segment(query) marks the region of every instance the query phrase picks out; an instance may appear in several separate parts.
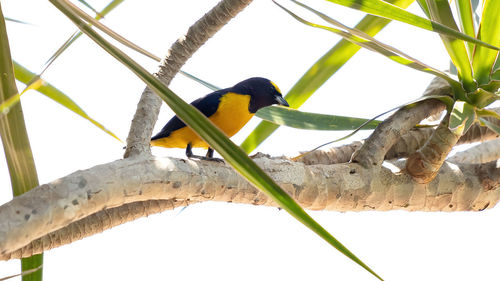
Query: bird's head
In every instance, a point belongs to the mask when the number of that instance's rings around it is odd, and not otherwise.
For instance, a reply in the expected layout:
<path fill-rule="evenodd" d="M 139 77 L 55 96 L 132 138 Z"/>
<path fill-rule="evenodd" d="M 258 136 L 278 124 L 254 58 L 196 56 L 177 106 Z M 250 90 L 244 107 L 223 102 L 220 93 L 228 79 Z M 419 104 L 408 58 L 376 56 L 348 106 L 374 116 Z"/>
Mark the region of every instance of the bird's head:
<path fill-rule="evenodd" d="M 283 105 L 288 107 L 289 105 L 282 95 L 278 87 L 271 81 L 265 78 L 255 77 L 240 82 L 233 87 L 234 91 L 238 93 L 250 95 L 251 97 L 249 107 L 249 112 L 254 113 L 261 108 L 275 104 Z"/>

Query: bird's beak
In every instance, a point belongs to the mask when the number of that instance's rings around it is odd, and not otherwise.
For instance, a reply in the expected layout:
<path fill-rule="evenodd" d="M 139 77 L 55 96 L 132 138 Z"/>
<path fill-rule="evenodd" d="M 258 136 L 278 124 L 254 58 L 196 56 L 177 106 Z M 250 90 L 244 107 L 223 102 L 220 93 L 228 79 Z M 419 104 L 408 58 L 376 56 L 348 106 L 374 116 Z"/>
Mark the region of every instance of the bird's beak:
<path fill-rule="evenodd" d="M 275 99 L 279 105 L 283 105 L 284 106 L 289 107 L 289 105 L 285 99 L 281 96 L 275 96 Z"/>

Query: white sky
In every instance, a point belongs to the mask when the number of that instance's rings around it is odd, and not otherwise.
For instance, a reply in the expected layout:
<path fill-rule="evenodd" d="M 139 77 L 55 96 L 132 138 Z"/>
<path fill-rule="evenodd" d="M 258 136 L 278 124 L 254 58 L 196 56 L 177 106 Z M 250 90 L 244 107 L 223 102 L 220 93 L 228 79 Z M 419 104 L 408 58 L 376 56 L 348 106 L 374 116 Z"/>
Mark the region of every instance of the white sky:
<path fill-rule="evenodd" d="M 235 280 L 375 280 L 372 276 L 331 247 L 283 211 L 272 208 L 220 203 L 205 203 L 191 206 L 182 212 L 178 209 L 138 220 L 46 253 L 44 273 L 45 280 Z M 330 232 L 386 280 L 492 280 L 498 274 L 496 261 L 500 247 L 494 238 L 500 236 L 500 228 L 493 222 L 500 216 L 497 208 L 479 213 L 365 212 L 359 213 L 309 212 Z M 190 59 L 183 69 L 220 87 L 226 87 L 253 76 L 269 77 L 286 93 L 308 68 L 340 39 L 334 35 L 299 24 L 269 1 L 257 0 L 217 34 Z M 139 97 L 144 87 L 143 83 L 90 40 L 82 36 L 47 72 L 44 78 L 66 93 L 92 116 L 124 140 Z M 36 92 L 28 92 L 22 100 L 29 135 L 41 184 L 76 171 L 121 158 L 123 145 L 94 127 L 88 122 Z M 363 117 L 371 117 L 388 109 L 419 97 L 432 77 L 404 67 L 368 51 L 361 51 L 324 85 L 301 109 L 306 111 Z M 108 16 L 104 23 L 129 39 L 159 56 L 202 15 L 218 2 L 213 0 L 148 1 L 126 1 Z M 47 1 L 1 0 L 4 16 L 34 23 L 33 27 L 8 22 L 9 38 L 14 59 L 35 73 L 76 28 Z M 394 22 L 379 34 L 378 38 L 439 69 L 445 69 L 449 64 L 438 35 Z M 338 137 L 346 133 L 318 132 L 281 128 L 257 151 L 278 155 L 293 155 Z M 354 25 L 361 14 L 323 1 L 316 0 L 306 2 L 348 25 Z M 171 88 L 188 102 L 211 91 L 179 75 L 172 81 Z M 0 163 L 0 204 L 10 201 L 11 192 L 6 164 L 3 159 Z M 0 277 L 16 273 L 20 267 L 18 261 L 0 262 Z M 155 154 L 184 157 L 184 150 L 153 149 Z M 233 140 L 239 144 L 257 123 L 255 118 Z M 155 132 L 173 115 L 163 106 Z M 157 64 L 133 53 L 136 59 L 154 73 Z M 88 1 L 99 10 L 108 1 Z M 410 10 L 419 12 L 415 4 Z"/>

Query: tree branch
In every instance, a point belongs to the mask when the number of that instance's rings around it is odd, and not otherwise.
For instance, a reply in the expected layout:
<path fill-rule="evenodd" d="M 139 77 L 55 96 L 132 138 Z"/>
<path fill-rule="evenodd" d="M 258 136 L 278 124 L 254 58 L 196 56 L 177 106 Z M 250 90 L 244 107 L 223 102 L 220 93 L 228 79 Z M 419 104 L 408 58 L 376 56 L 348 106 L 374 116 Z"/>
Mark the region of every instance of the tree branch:
<path fill-rule="evenodd" d="M 485 163 L 493 161 L 500 159 L 500 139 L 495 139 L 493 140 L 487 141 L 479 144 L 464 151 L 458 152 L 453 156 L 446 160 L 455 163 L 465 163 L 474 164 Z"/>
<path fill-rule="evenodd" d="M 169 84 L 175 75 L 189 58 L 211 37 L 235 16 L 247 6 L 253 0 L 222 0 L 210 11 L 194 24 L 190 27 L 186 35 L 180 38 L 172 45 L 163 61 L 161 63 L 159 72 L 155 74 L 165 85 Z M 161 99 L 147 87 L 146 87 L 142 94 L 135 113 L 127 139 L 127 147 L 124 156 L 125 158 L 144 154 L 151 154 L 149 142 L 156 121 L 158 116 L 161 104 Z"/>
<path fill-rule="evenodd" d="M 358 163 L 367 168 L 371 166 L 377 166 L 382 163 L 388 150 L 404 135 L 417 124 L 422 120 L 429 116 L 444 110 L 445 105 L 439 101 L 435 100 L 425 100 L 418 103 L 413 107 L 407 106 L 400 109 L 390 117 L 381 123 L 370 136 L 359 150 L 354 153 L 352 161 Z M 447 82 L 440 78 L 434 78 L 423 95 L 447 95 L 451 92 L 451 88 Z"/>
<path fill-rule="evenodd" d="M 90 169 L 76 172 L 53 182 L 40 186 L 0 207 L 0 258 L 7 259 L 9 254 L 37 239 L 93 214 L 122 205 L 149 200 L 171 200 L 166 202 L 187 202 L 220 201 L 259 205 L 278 206 L 251 185 L 228 166 L 205 161 L 194 161 L 170 158 L 156 158 L 134 157 L 94 167 Z M 445 164 L 434 181 L 428 184 L 419 184 L 389 164 L 394 169 L 378 168 L 365 169 L 358 164 L 314 165 L 264 158 L 260 158 L 255 161 L 283 188 L 305 208 L 315 210 L 360 211 L 366 210 L 451 211 L 480 210 L 493 207 L 500 198 L 500 171 L 494 163 L 475 165 L 461 165 Z M 93 226 L 79 225 L 80 237 L 85 236 L 84 232 Z M 395 163 L 401 170 L 405 163 L 400 161 Z M 164 204 L 164 209 L 170 209 L 176 205 Z M 146 215 L 153 212 L 140 210 L 140 214 Z M 120 221 L 112 224 L 124 223 L 123 217 L 119 217 Z"/>

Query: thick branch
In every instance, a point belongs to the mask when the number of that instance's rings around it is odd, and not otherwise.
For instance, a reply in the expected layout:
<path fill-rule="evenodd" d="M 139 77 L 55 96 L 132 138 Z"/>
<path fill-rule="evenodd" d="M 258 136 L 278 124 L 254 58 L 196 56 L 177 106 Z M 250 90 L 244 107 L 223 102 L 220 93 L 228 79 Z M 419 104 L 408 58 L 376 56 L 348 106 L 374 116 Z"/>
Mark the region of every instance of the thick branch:
<path fill-rule="evenodd" d="M 189 29 L 186 35 L 177 40 L 171 47 L 167 54 L 165 59 L 161 62 L 160 69 L 156 76 L 162 80 L 165 85 L 169 84 L 175 75 L 189 58 L 211 37 L 251 2 L 251 0 L 223 0 L 194 24 Z M 133 119 L 127 140 L 127 146 L 124 158 L 144 154 L 150 154 L 150 149 L 149 142 L 153 128 L 158 116 L 161 104 L 161 99 L 147 87 L 143 92 Z"/>
<path fill-rule="evenodd" d="M 500 159 L 500 139 L 495 139 L 493 140 L 487 141 L 479 144 L 464 151 L 458 152 L 453 156 L 446 160 L 455 163 L 465 163 L 474 164 L 485 163 L 493 161 Z"/>
<path fill-rule="evenodd" d="M 449 128 L 449 124 L 450 112 L 443 119 L 426 143 L 417 151 L 409 156 L 406 165 L 406 171 L 413 176 L 415 180 L 421 183 L 426 183 L 431 181 L 436 175 L 450 152 L 457 142 L 461 135 L 453 133 Z"/>
<path fill-rule="evenodd" d="M 390 117 L 382 122 L 375 130 L 372 135 L 368 138 L 360 149 L 353 156 L 352 161 L 358 163 L 367 168 L 371 166 L 376 166 L 380 165 L 389 149 L 404 135 L 418 123 L 429 116 L 439 112 L 445 109 L 445 105 L 436 100 L 426 100 L 416 104 L 415 106 L 407 106 L 400 109 Z M 428 87 L 424 95 L 447 95 L 451 93 L 451 88 L 447 82 L 440 78 L 435 78 Z"/>
<path fill-rule="evenodd" d="M 5 259 L 7 254 L 21 248 L 36 239 L 103 210 L 135 202 L 154 200 L 180 200 L 186 202 L 217 201 L 276 206 L 270 199 L 254 188 L 228 166 L 204 161 L 190 161 L 168 158 L 164 159 L 135 157 L 94 167 L 87 170 L 79 171 L 51 183 L 40 186 L 0 207 L 0 254 Z M 255 161 L 268 173 L 305 208 L 316 210 L 358 211 L 367 210 L 400 210 L 447 211 L 480 210 L 493 207 L 499 199 L 500 170 L 493 164 L 455 166 L 446 163 L 435 180 L 425 185 L 416 183 L 408 176 L 398 171 L 392 171 L 386 168 L 366 169 L 357 164 L 321 165 L 309 166 L 299 163 L 261 158 Z M 405 162 L 399 162 L 398 166 L 403 167 Z M 84 230 L 90 227 L 79 226 Z M 166 209 L 173 207 L 167 204 Z"/>
<path fill-rule="evenodd" d="M 147 201 L 141 201 L 127 204 L 117 207 L 103 210 L 72 223 L 60 229 L 45 235 L 33 241 L 27 245 L 15 251 L 0 257 L 0 259 L 17 259 L 31 256 L 60 246 L 65 245 L 84 238 L 104 231 L 113 227 L 136 219 L 167 210 L 171 210 L 186 203 L 179 200 L 149 200 Z"/>
<path fill-rule="evenodd" d="M 353 153 L 362 146 L 362 142 L 358 141 L 354 141 L 353 143 L 337 147 L 334 147 L 327 150 L 317 150 L 309 153 L 298 159 L 297 161 L 302 162 L 308 165 L 317 164 L 324 164 L 326 165 L 331 164 L 346 163 L 350 161 Z M 388 160 L 403 158 L 416 151 L 424 144 L 434 131 L 433 128 L 421 128 L 419 129 L 411 130 L 397 141 L 385 155 L 385 159 Z"/>

